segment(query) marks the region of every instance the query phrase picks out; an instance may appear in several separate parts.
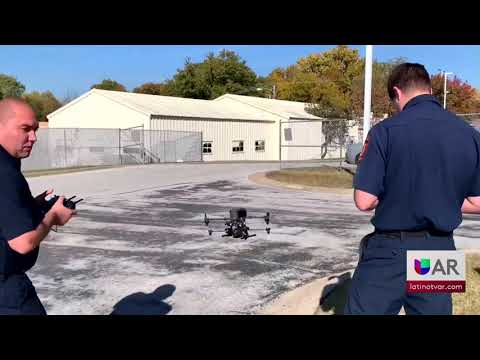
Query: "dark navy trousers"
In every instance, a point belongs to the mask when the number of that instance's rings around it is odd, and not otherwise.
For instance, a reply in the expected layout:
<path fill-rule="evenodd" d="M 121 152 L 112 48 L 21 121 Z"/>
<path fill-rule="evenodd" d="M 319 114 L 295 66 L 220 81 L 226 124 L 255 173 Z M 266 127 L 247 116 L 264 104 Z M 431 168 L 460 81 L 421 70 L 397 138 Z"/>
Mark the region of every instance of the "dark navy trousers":
<path fill-rule="evenodd" d="M 14 274 L 6 276 L 0 274 L 0 315 L 47 315 L 45 310 L 38 297 L 35 288 L 26 274 Z"/>
<path fill-rule="evenodd" d="M 366 236 L 362 241 L 365 245 L 361 254 L 360 259 L 352 279 L 344 312 L 347 315 L 398 315 L 403 305 L 406 315 L 452 315 L 452 298 L 450 293 L 406 293 L 406 250 L 455 250 L 453 236 L 437 236 L 426 233 L 422 235 L 402 232 L 400 236 L 396 235 L 373 233 Z"/>

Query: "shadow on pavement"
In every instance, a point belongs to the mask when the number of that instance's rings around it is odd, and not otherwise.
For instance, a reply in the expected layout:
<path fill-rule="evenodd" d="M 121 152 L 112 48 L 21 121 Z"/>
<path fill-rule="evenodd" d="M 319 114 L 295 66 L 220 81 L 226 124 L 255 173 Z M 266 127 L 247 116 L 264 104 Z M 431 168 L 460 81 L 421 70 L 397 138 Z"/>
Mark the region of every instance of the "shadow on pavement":
<path fill-rule="evenodd" d="M 320 300 L 319 304 L 321 312 L 330 312 L 334 315 L 342 315 L 346 303 L 348 292 L 351 282 L 351 274 L 349 271 L 338 276 L 332 276 L 327 280 L 337 279 L 337 283 L 330 284 L 324 287 Z"/>
<path fill-rule="evenodd" d="M 167 284 L 159 287 L 153 292 L 148 294 L 140 292 L 129 295 L 122 299 L 113 307 L 114 309 L 110 315 L 164 315 L 173 310 L 171 306 L 163 301 L 165 299 L 172 295 L 176 288 L 175 285 Z"/>

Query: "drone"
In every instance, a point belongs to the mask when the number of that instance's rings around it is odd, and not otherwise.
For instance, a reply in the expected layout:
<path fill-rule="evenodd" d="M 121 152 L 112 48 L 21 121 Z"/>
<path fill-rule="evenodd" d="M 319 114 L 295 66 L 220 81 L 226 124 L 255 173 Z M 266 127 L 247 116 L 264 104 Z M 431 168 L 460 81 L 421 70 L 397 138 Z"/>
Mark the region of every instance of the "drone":
<path fill-rule="evenodd" d="M 233 208 L 235 209 L 230 209 L 229 213 L 230 217 L 216 218 L 209 218 L 205 212 L 204 222 L 206 226 L 209 226 L 210 221 L 224 221 L 225 225 L 225 229 L 222 237 L 231 237 L 235 238 L 246 239 L 256 236 L 256 234 L 249 234 L 249 230 L 263 230 L 263 229 L 251 229 L 246 225 L 247 211 L 245 208 Z M 253 217 L 248 217 L 251 218 L 260 219 L 264 219 L 265 223 L 268 225 L 270 221 L 270 214 L 268 211 L 265 216 Z M 211 236 L 213 232 L 217 232 L 217 230 L 213 230 L 212 228 L 208 227 L 208 232 Z M 270 229 L 268 226 L 264 229 L 269 235 L 270 233 Z"/>

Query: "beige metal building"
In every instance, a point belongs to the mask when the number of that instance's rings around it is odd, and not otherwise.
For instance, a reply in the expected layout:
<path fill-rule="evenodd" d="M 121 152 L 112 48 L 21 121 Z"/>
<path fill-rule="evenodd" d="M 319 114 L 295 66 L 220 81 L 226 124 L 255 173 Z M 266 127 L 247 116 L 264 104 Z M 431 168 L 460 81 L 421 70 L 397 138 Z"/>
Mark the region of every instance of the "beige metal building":
<path fill-rule="evenodd" d="M 323 142 L 322 126 L 321 119 L 306 112 L 304 103 L 227 94 L 213 100 L 202 100 L 93 89 L 47 116 L 49 120 L 49 128 L 100 128 L 121 129 L 141 127 L 146 130 L 201 132 L 202 141 L 202 160 L 207 161 L 266 160 L 300 160 L 318 157 L 320 153 L 319 145 Z"/>
<path fill-rule="evenodd" d="M 275 119 L 275 131 L 277 137 L 281 143 L 277 160 L 304 160 L 319 157 L 320 153 L 320 146 L 323 141 L 322 126 L 321 119 L 305 111 L 306 103 L 238 95 L 226 94 L 212 101 L 225 105 L 234 106 L 238 104 L 242 104 L 268 113 Z"/>
<path fill-rule="evenodd" d="M 315 116 L 306 111 L 306 103 L 246 96 L 226 94 L 212 101 L 233 105 L 239 103 L 267 112 L 273 116 L 275 120 L 278 136 L 281 140 L 280 160 L 296 160 L 319 159 L 321 156 L 321 145 L 324 141 L 324 135 L 322 132 L 322 125 L 326 120 Z M 358 127 L 352 122 L 349 127 L 348 135 L 352 141 L 358 142 Z M 336 147 L 329 147 L 326 158 L 334 158 L 342 156 L 340 149 Z"/>

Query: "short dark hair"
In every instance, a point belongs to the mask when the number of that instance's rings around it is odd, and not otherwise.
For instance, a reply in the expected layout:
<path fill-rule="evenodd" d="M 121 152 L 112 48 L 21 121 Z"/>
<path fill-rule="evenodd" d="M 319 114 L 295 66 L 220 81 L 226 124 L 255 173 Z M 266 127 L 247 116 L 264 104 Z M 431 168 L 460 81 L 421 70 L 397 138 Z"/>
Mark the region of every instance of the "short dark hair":
<path fill-rule="evenodd" d="M 394 68 L 390 74 L 387 86 L 389 98 L 392 100 L 396 98 L 396 94 L 393 88 L 397 87 L 403 91 L 407 91 L 413 89 L 422 89 L 429 90 L 431 87 L 431 82 L 429 74 L 423 65 L 416 63 L 402 63 Z"/>
<path fill-rule="evenodd" d="M 15 116 L 16 113 L 12 107 L 13 104 L 20 105 L 28 106 L 31 109 L 30 105 L 25 99 L 17 97 L 6 97 L 2 99 L 0 99 L 0 122 L 2 122 L 11 117 Z"/>

